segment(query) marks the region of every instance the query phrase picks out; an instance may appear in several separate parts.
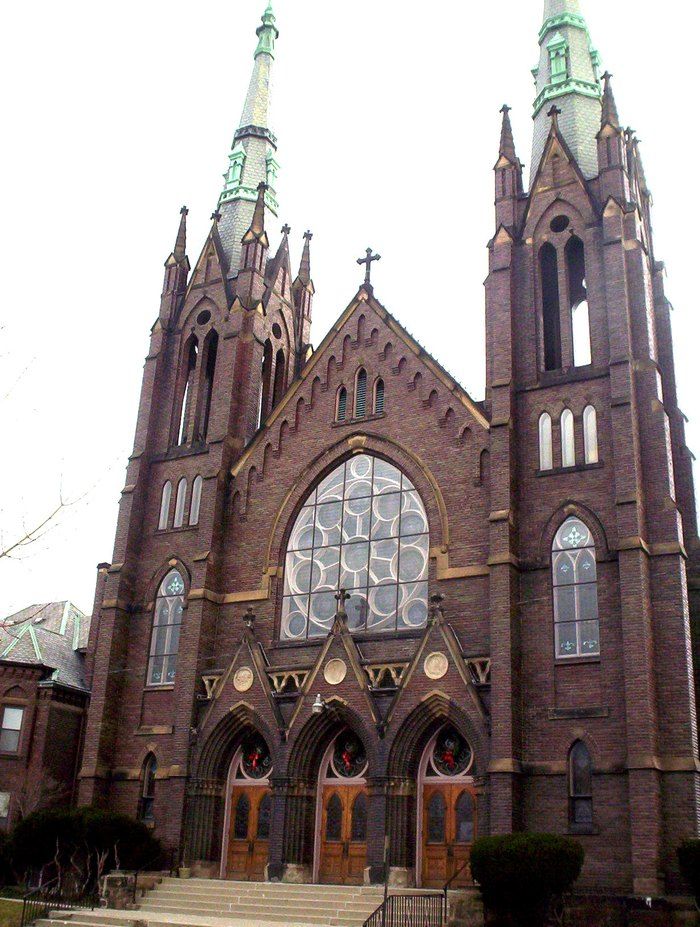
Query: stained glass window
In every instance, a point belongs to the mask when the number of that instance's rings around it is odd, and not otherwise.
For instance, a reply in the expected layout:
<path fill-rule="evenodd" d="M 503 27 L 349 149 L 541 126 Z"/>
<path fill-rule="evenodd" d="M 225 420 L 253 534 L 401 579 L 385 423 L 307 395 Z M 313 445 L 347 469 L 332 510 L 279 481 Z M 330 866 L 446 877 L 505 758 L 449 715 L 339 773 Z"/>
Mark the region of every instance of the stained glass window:
<path fill-rule="evenodd" d="M 266 793 L 263 797 L 258 808 L 257 835 L 258 839 L 269 839 L 271 818 L 271 798 L 270 793 Z"/>
<path fill-rule="evenodd" d="M 337 607 L 335 594 L 341 587 L 350 594 L 346 607 L 350 631 L 389 631 L 425 627 L 427 617 L 429 536 L 427 516 L 420 496 L 408 478 L 393 465 L 379 458 L 364 454 L 352 458 L 332 471 L 309 496 L 296 520 L 289 541 L 286 556 L 281 634 L 282 639 L 293 640 L 325 636 L 330 630 Z"/>
<path fill-rule="evenodd" d="M 341 801 L 337 793 L 334 793 L 329 800 L 326 809 L 326 830 L 325 835 L 327 840 L 340 840 L 342 833 L 342 825 L 343 809 Z"/>
<path fill-rule="evenodd" d="M 452 725 L 447 725 L 439 733 L 435 741 L 426 775 L 431 776 L 451 777 L 465 774 L 472 765 L 473 757 L 472 750 L 468 742 L 462 737 Z"/>
<path fill-rule="evenodd" d="M 366 793 L 362 792 L 357 795 L 352 808 L 351 831 L 351 840 L 358 842 L 364 842 L 367 838 L 367 826 L 368 806 Z"/>
<path fill-rule="evenodd" d="M 144 763 L 142 771 L 142 788 L 139 812 L 139 819 L 145 823 L 153 823 L 155 819 L 154 814 L 155 787 L 157 768 L 157 760 L 153 754 L 149 754 Z"/>
<path fill-rule="evenodd" d="M 239 798 L 236 807 L 234 822 L 233 833 L 234 839 L 247 839 L 248 835 L 248 829 L 250 813 L 250 802 L 246 794 L 242 793 Z"/>
<path fill-rule="evenodd" d="M 587 526 L 578 518 L 570 517 L 560 527 L 555 537 L 552 552 L 552 563 L 554 594 L 555 653 L 558 658 L 599 655 L 600 649 L 596 554 L 594 540 Z"/>
<path fill-rule="evenodd" d="M 591 830 L 593 823 L 592 780 L 592 766 L 590 754 L 585 744 L 581 741 L 577 741 L 571 749 L 569 757 L 570 824 L 575 828 L 581 830 Z"/>
<path fill-rule="evenodd" d="M 434 792 L 428 803 L 427 816 L 428 843 L 441 843 L 445 841 L 446 806 L 442 792 Z"/>
<path fill-rule="evenodd" d="M 465 789 L 460 795 L 457 801 L 455 809 L 456 827 L 456 842 L 462 844 L 468 844 L 473 842 L 474 838 L 474 801 L 470 792 Z"/>
<path fill-rule="evenodd" d="M 171 570 L 166 576 L 159 589 L 155 605 L 147 681 L 149 685 L 159 685 L 175 682 L 176 666 L 179 643 L 180 628 L 183 614 L 185 584 L 178 570 Z"/>

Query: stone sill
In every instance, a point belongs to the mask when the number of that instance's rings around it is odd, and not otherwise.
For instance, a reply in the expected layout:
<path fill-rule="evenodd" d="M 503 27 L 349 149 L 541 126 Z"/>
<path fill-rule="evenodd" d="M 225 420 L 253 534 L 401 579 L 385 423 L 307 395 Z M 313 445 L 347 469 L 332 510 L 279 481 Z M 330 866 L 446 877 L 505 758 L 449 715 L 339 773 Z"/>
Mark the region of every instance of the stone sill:
<path fill-rule="evenodd" d="M 346 426 L 357 426 L 363 423 L 377 421 L 386 417 L 386 412 L 376 413 L 368 414 L 363 417 L 358 418 L 346 419 L 341 421 L 335 420 L 332 425 L 334 428 Z"/>
<path fill-rule="evenodd" d="M 415 630 L 376 632 L 350 632 L 354 640 L 360 643 L 418 639 L 424 635 L 425 627 Z M 303 647 L 315 647 L 323 645 L 328 637 L 318 637 L 297 641 L 276 641 L 271 649 L 293 649 Z"/>
<path fill-rule="evenodd" d="M 568 467 L 558 467 L 545 470 L 537 470 L 536 475 L 538 478 L 543 477 L 589 471 L 603 468 L 604 462 L 599 460 L 598 462 L 589 464 L 579 464 Z"/>
<path fill-rule="evenodd" d="M 589 664 L 601 664 L 601 659 L 600 655 L 580 656 L 564 657 L 555 657 L 555 666 L 565 666 Z"/>
<path fill-rule="evenodd" d="M 156 529 L 155 534 L 156 536 L 161 535 L 177 533 L 179 534 L 196 531 L 200 525 L 184 525 L 175 529 L 174 527 L 161 529 Z"/>

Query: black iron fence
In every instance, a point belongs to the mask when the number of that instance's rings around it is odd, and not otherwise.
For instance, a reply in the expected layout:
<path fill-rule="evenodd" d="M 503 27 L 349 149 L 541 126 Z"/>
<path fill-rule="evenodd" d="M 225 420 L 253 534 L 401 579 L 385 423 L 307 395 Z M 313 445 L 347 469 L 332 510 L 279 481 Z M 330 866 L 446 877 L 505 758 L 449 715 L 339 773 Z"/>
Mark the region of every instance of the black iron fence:
<path fill-rule="evenodd" d="M 45 918 L 50 911 L 64 911 L 80 909 L 86 909 L 91 910 L 99 906 L 99 894 L 96 889 L 86 892 L 80 892 L 67 889 L 59 884 L 50 884 L 33 889 L 24 895 L 23 901 L 21 921 L 20 927 L 26 927 L 40 918 Z"/>
<path fill-rule="evenodd" d="M 389 895 L 381 906 L 365 921 L 364 927 L 442 927 L 443 921 L 443 893 L 408 894 Z"/>

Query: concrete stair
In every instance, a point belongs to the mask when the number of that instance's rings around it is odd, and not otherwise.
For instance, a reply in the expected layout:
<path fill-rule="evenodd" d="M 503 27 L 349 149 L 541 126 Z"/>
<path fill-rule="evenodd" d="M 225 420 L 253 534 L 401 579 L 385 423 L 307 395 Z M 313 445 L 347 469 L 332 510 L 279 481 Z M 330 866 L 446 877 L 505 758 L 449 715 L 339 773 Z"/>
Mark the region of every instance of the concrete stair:
<path fill-rule="evenodd" d="M 183 880 L 167 877 L 142 895 L 136 911 L 122 911 L 103 909 L 92 911 L 56 912 L 37 922 L 37 927 L 159 927 L 275 927 L 361 927 L 365 921 L 383 902 L 382 886 L 333 886 L 269 883 L 238 882 L 202 879 Z M 396 892 L 421 894 L 420 890 L 402 890 Z"/>

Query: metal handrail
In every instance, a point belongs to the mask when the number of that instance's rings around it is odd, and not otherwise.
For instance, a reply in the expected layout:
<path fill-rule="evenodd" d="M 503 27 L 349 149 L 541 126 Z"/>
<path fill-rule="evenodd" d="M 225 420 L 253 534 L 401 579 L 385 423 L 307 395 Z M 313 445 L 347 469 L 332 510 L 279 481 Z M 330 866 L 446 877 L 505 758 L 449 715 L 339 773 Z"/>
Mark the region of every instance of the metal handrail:
<path fill-rule="evenodd" d="M 394 894 L 389 896 L 370 916 L 364 923 L 363 927 L 442 927 L 443 921 L 443 894 L 437 891 L 431 893 L 409 894 Z"/>
<path fill-rule="evenodd" d="M 448 917 L 448 890 L 457 877 L 459 876 L 469 867 L 471 860 L 467 859 L 464 863 L 451 877 L 444 885 L 442 890 L 444 901 L 444 917 L 445 923 L 447 923 Z"/>
<path fill-rule="evenodd" d="M 153 865 L 163 860 L 163 853 L 161 850 L 158 855 L 154 857 L 147 863 L 143 865 L 137 870 L 133 870 L 134 880 L 132 901 L 135 906 L 137 899 L 138 876 L 144 872 L 151 871 Z M 179 854 L 179 848 L 172 847 L 170 851 L 170 865 L 168 871 L 171 876 L 175 868 L 174 862 Z"/>
<path fill-rule="evenodd" d="M 20 927 L 25 927 L 40 918 L 44 918 L 50 910 L 73 910 L 77 908 L 92 910 L 99 905 L 99 894 L 95 888 L 81 893 L 72 892 L 63 888 L 56 877 L 48 883 L 31 890 L 24 895 Z"/>

